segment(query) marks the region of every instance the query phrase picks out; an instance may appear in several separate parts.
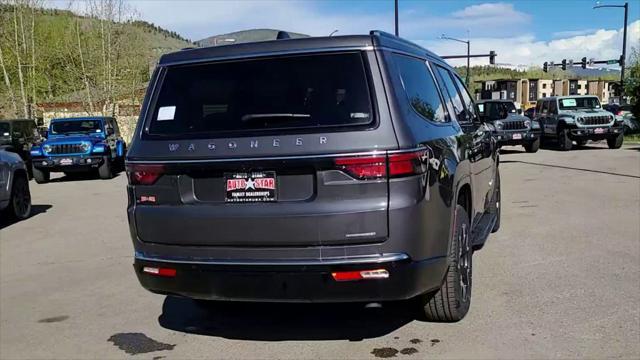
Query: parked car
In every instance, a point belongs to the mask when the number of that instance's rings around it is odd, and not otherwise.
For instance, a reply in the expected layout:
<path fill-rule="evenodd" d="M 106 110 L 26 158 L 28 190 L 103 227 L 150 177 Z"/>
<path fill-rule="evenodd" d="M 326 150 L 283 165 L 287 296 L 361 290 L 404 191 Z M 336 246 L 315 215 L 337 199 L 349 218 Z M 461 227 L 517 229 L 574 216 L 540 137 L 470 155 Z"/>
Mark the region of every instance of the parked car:
<path fill-rule="evenodd" d="M 604 109 L 610 112 L 615 115 L 617 121 L 622 121 L 623 123 L 624 134 L 631 134 L 635 133 L 640 132 L 640 121 L 636 118 L 632 112 L 633 108 L 633 105 L 625 105 L 609 104 L 603 106 Z"/>
<path fill-rule="evenodd" d="M 494 126 L 493 134 L 499 146 L 508 145 L 521 145 L 525 148 L 526 152 L 534 153 L 538 151 L 540 144 L 540 126 L 538 122 L 520 114 L 522 110 L 517 110 L 512 100 L 480 100 L 477 104 L 481 120 L 490 123 Z"/>
<path fill-rule="evenodd" d="M 116 119 L 109 117 L 83 117 L 79 118 L 68 118 L 52 119 L 47 134 L 47 140 L 31 148 L 31 154 L 33 161 L 33 175 L 37 183 L 45 183 L 49 181 L 51 172 L 64 172 L 65 174 L 77 172 L 97 171 L 101 179 L 112 179 L 115 166 L 123 166 L 126 149 L 126 144 L 120 134 Z"/>
<path fill-rule="evenodd" d="M 186 50 L 162 56 L 152 79 L 127 157 L 128 187 L 128 217 L 135 253 L 135 271 L 142 286 L 153 292 L 207 300 L 314 302 L 372 302 L 417 298 L 421 314 L 430 320 L 455 321 L 462 319 L 469 309 L 472 284 L 472 255 L 500 225 L 500 183 L 497 147 L 488 125 L 480 121 L 475 104 L 454 69 L 436 55 L 406 40 L 375 30 L 370 35 L 279 40 Z"/>
<path fill-rule="evenodd" d="M 583 146 L 588 140 L 595 141 L 606 140 L 609 148 L 614 149 L 620 148 L 623 142 L 623 123 L 616 120 L 613 115 L 601 107 L 599 100 L 596 96 L 564 96 L 544 98 L 537 101 L 536 118 L 540 123 L 543 129 L 543 138 L 556 140 L 561 150 L 572 150 L 574 140 L 578 146 Z"/>
<path fill-rule="evenodd" d="M 0 215 L 4 218 L 5 216 L 19 220 L 25 219 L 29 217 L 31 212 L 31 197 L 30 193 L 27 167 L 21 157 L 16 153 L 0 149 Z"/>
<path fill-rule="evenodd" d="M 14 152 L 20 156 L 29 168 L 31 163 L 30 150 L 32 146 L 41 140 L 40 135 L 37 131 L 37 126 L 35 121 L 31 119 L 12 119 L 8 120 L 0 120 L 0 148 L 9 151 Z"/>

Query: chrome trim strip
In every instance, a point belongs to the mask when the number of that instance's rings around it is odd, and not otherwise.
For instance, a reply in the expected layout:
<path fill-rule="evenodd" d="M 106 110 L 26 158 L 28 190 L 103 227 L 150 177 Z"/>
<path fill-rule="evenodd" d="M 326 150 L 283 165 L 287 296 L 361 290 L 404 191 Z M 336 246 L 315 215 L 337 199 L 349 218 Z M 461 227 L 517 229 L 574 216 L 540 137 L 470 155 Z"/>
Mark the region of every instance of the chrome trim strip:
<path fill-rule="evenodd" d="M 346 153 L 318 154 L 313 155 L 283 156 L 248 157 L 232 158 L 200 159 L 187 159 L 165 160 L 127 160 L 125 164 L 156 164 L 207 163 L 223 162 L 242 161 L 271 160 L 290 160 L 316 158 L 327 158 L 343 156 L 371 156 L 376 155 L 402 153 L 422 150 L 427 148 L 424 146 L 420 146 L 409 149 L 386 150 L 376 150 L 364 152 Z"/>
<path fill-rule="evenodd" d="M 409 259 L 408 255 L 404 253 L 396 253 L 368 256 L 362 256 L 347 258 L 312 259 L 306 260 L 260 260 L 240 259 L 236 260 L 228 259 L 200 259 L 196 260 L 163 258 L 146 256 L 139 252 L 135 252 L 134 258 L 137 260 L 168 263 L 201 265 L 245 265 L 249 266 L 253 265 L 262 266 L 277 266 L 282 265 L 286 266 L 317 265 L 339 265 L 362 264 L 377 264 L 381 263 L 401 261 Z"/>

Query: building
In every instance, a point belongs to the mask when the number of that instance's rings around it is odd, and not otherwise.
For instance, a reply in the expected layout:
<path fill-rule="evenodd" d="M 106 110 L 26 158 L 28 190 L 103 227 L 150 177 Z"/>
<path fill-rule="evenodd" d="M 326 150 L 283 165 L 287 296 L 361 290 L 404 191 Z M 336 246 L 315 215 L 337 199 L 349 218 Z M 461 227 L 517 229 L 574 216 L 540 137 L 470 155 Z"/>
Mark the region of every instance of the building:
<path fill-rule="evenodd" d="M 525 108 L 534 107 L 538 99 L 553 96 L 584 95 L 594 95 L 598 97 L 603 104 L 609 103 L 614 99 L 615 93 L 615 83 L 602 80 L 562 79 L 553 80 L 547 79 L 501 79 L 495 80 L 479 81 L 481 90 L 476 92 L 476 99 L 502 99 L 511 100 Z"/>

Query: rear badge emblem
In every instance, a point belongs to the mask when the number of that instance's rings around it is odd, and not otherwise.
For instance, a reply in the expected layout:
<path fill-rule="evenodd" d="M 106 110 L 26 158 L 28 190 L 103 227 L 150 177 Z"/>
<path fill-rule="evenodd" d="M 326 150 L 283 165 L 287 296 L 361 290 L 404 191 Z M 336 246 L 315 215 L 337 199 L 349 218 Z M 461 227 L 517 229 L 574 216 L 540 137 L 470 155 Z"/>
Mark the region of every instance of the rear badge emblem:
<path fill-rule="evenodd" d="M 231 149 L 236 149 L 237 147 L 237 143 L 235 141 L 232 141 L 228 142 L 228 148 Z"/>
<path fill-rule="evenodd" d="M 178 150 L 180 146 L 179 144 L 169 144 L 169 150 L 170 152 L 174 152 Z"/>
<path fill-rule="evenodd" d="M 156 197 L 151 195 L 152 196 L 141 196 L 139 202 L 143 203 L 146 202 L 151 203 L 155 203 L 156 201 Z"/>
<path fill-rule="evenodd" d="M 207 146 L 208 149 L 212 151 L 216 149 L 216 145 L 213 143 L 209 143 Z"/>
<path fill-rule="evenodd" d="M 189 143 L 188 150 L 188 151 L 193 152 L 191 151 L 195 151 L 195 144 L 191 143 L 190 145 Z"/>

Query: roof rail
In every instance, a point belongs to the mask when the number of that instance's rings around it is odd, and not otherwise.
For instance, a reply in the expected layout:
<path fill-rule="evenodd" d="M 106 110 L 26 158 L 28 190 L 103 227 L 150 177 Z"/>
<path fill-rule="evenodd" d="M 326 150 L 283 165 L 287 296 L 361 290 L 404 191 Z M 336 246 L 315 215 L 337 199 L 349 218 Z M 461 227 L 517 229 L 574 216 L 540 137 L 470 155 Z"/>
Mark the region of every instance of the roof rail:
<path fill-rule="evenodd" d="M 182 51 L 188 50 L 195 49 L 197 48 L 195 47 L 185 47 L 180 49 Z"/>

